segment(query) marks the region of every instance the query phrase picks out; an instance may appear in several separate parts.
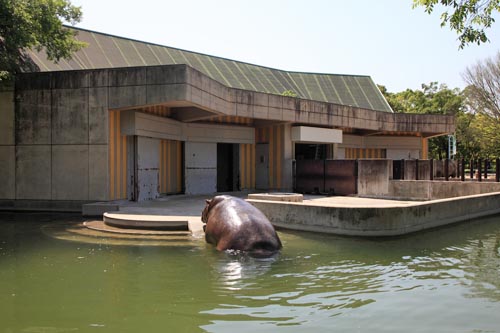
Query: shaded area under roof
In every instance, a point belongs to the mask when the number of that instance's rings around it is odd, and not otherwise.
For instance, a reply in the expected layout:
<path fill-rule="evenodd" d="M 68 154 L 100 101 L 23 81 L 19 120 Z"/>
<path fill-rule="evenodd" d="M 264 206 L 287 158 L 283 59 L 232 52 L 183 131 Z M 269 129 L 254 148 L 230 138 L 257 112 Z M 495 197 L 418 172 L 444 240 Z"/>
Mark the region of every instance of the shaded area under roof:
<path fill-rule="evenodd" d="M 56 64 L 47 59 L 44 53 L 31 52 L 32 59 L 41 71 L 77 70 L 88 69 L 165 65 L 178 64 L 187 64 L 215 80 L 229 87 L 234 88 L 281 95 L 286 89 L 295 92 L 300 98 L 352 106 L 379 111 L 393 112 L 378 88 L 369 76 L 290 72 L 207 55 L 101 33 L 77 28 L 70 28 L 78 31 L 77 39 L 88 43 L 88 47 L 76 52 L 71 60 L 62 60 Z"/>

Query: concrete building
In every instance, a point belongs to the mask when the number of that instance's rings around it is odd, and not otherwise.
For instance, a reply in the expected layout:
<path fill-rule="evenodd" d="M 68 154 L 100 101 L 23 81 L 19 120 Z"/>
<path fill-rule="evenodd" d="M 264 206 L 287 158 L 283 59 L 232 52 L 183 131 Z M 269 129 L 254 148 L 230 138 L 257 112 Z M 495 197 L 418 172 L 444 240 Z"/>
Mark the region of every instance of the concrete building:
<path fill-rule="evenodd" d="M 6 181 L 0 183 L 0 199 L 3 206 L 38 203 L 53 206 L 119 199 L 144 200 L 155 198 L 161 194 L 182 193 L 194 194 L 249 189 L 292 190 L 292 160 L 297 159 L 322 158 L 336 159 L 363 158 L 426 158 L 428 138 L 454 132 L 454 120 L 449 116 L 394 114 L 370 77 L 364 76 L 289 72 L 80 29 L 78 38 L 90 44 L 74 55 L 72 60 L 52 64 L 43 53 L 30 53 L 35 72 L 18 75 L 14 87 L 3 87 L 0 93 L 0 169 Z M 288 90 L 294 92 L 298 97 L 286 97 L 281 94 Z"/>

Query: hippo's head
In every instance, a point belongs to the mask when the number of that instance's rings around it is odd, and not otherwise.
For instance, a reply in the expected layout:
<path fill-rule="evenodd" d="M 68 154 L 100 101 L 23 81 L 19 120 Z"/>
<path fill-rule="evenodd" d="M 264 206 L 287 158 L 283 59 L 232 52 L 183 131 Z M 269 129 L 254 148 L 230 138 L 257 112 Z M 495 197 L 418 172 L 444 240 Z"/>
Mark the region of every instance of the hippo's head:
<path fill-rule="evenodd" d="M 221 196 L 223 195 L 219 196 L 215 196 L 214 198 L 206 200 L 206 205 L 203 210 L 202 213 L 201 219 L 204 224 L 208 223 L 208 217 L 209 213 L 213 207 L 219 203 L 227 198 L 227 196 Z"/>
<path fill-rule="evenodd" d="M 202 213 L 201 218 L 202 222 L 206 224 L 208 220 L 208 215 L 210 208 L 210 204 L 212 200 L 213 199 L 206 199 L 206 205 L 203 210 Z"/>

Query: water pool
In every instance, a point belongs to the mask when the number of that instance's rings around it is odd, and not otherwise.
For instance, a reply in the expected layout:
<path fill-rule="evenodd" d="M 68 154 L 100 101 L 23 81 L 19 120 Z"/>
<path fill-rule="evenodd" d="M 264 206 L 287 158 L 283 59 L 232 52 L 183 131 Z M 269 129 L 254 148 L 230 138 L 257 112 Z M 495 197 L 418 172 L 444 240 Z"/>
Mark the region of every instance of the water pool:
<path fill-rule="evenodd" d="M 19 213 L 0 213 L 0 332 L 291 332 L 500 332 L 500 216 L 492 217 L 394 239 L 359 239 L 304 233 L 279 232 L 284 245 L 281 255 L 268 259 L 256 259 L 236 254 L 218 252 L 202 240 L 158 246 L 144 244 L 128 245 L 113 244 L 105 239 L 95 238 L 93 243 L 55 239 L 43 230 L 43 226 L 62 226 L 83 221 L 80 216 L 63 214 Z"/>

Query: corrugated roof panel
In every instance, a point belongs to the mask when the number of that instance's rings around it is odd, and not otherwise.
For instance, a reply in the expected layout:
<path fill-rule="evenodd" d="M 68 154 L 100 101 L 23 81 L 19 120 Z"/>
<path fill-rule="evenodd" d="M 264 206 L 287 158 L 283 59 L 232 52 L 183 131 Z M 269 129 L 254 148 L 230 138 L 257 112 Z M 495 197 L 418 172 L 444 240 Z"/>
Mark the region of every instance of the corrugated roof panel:
<path fill-rule="evenodd" d="M 231 70 L 241 83 L 242 85 L 242 89 L 252 90 L 254 91 L 258 91 L 258 90 L 251 80 L 248 77 L 244 71 L 238 66 L 237 66 L 236 62 L 232 61 L 226 61 L 226 64 Z"/>
<path fill-rule="evenodd" d="M 349 88 L 350 91 L 355 101 L 355 106 L 357 106 L 370 109 L 371 107 L 364 93 L 356 80 L 356 77 L 350 76 L 352 77 L 346 76 L 344 79 Z"/>
<path fill-rule="evenodd" d="M 176 64 L 187 64 L 187 62 L 181 51 L 173 48 L 167 48 L 169 54 L 174 60 Z"/>
<path fill-rule="evenodd" d="M 212 58 L 207 56 L 200 56 L 199 58 L 203 63 L 206 70 L 198 68 L 197 69 L 201 71 L 203 73 L 207 75 L 217 81 L 223 84 L 227 84 L 224 78 L 217 67 L 214 63 Z M 205 71 L 208 70 L 208 73 Z"/>
<path fill-rule="evenodd" d="M 282 93 L 285 91 L 290 90 L 296 93 L 296 95 L 298 90 L 295 84 L 291 81 L 289 77 L 284 74 L 283 71 L 275 71 L 274 74 L 276 78 L 284 88 L 284 90 Z"/>
<path fill-rule="evenodd" d="M 175 60 L 172 56 L 169 51 L 169 48 L 155 45 L 153 45 L 153 47 L 155 51 L 158 55 L 158 57 L 162 60 L 162 64 L 165 65 L 176 64 Z"/>
<path fill-rule="evenodd" d="M 104 36 L 96 33 L 91 33 L 92 38 L 89 43 L 89 46 L 84 49 L 84 52 L 86 52 L 88 57 L 90 60 L 93 68 L 105 68 L 114 67 L 112 62 L 108 59 L 108 55 L 105 53 L 107 48 L 103 48 L 101 44 L 102 40 L 107 40 L 107 45 L 112 42 Z"/>
<path fill-rule="evenodd" d="M 370 77 L 364 76 L 289 72 L 202 54 L 95 32 L 76 28 L 78 32 L 78 39 L 86 42 L 90 45 L 74 54 L 74 60 L 62 61 L 57 65 L 48 60 L 42 55 L 32 50 L 32 58 L 42 71 L 48 71 L 68 69 L 84 69 L 135 66 L 143 66 L 177 64 L 187 64 L 215 80 L 230 87 L 276 94 L 281 94 L 288 89 L 296 93 L 298 97 L 366 108 L 388 112 L 393 112 Z"/>
<path fill-rule="evenodd" d="M 349 88 L 346 84 L 344 80 L 344 76 L 328 75 L 327 78 L 331 84 L 337 97 L 336 98 L 339 104 L 348 105 L 355 105 L 355 100 Z"/>
<path fill-rule="evenodd" d="M 344 100 L 340 98 L 339 92 L 338 94 L 336 87 L 333 84 L 331 79 L 329 78 L 333 75 L 318 75 L 317 79 L 322 88 L 327 100 L 330 101 L 337 101 L 334 103 L 343 104 Z"/>
<path fill-rule="evenodd" d="M 291 73 L 290 75 L 296 84 L 298 84 L 301 88 L 302 93 L 299 97 L 305 98 L 308 99 L 313 99 L 311 98 L 311 94 L 309 91 L 308 87 L 307 87 L 303 77 L 304 74 L 302 73 L 298 73 L 294 72 L 296 73 Z"/>
<path fill-rule="evenodd" d="M 235 66 L 239 67 L 244 74 L 248 79 L 252 81 L 254 87 L 255 86 L 256 87 L 256 91 L 265 92 L 266 92 L 266 88 L 265 87 L 261 81 L 259 76 L 256 71 L 251 70 L 251 65 L 245 63 L 241 63 L 235 62 Z"/>
<path fill-rule="evenodd" d="M 94 64 L 93 58 L 99 55 L 102 51 L 98 49 L 98 45 L 95 42 L 95 40 L 90 32 L 83 33 L 85 32 L 80 31 L 77 36 L 77 39 L 86 43 L 87 43 L 87 46 L 76 53 L 81 60 L 84 65 L 85 63 L 85 69 L 98 68 L 102 68 L 104 67 L 99 67 Z"/>
<path fill-rule="evenodd" d="M 186 60 L 187 60 L 189 65 L 194 68 L 205 73 L 206 69 L 205 67 L 200 60 L 195 54 L 188 52 L 183 52 L 183 55 Z"/>
<path fill-rule="evenodd" d="M 238 84 L 234 83 L 238 80 L 236 78 L 232 77 L 232 75 L 229 69 L 224 65 L 224 61 L 227 61 L 216 57 L 211 57 L 211 59 L 210 59 L 216 67 L 218 72 L 223 78 L 224 81 L 220 82 L 229 86 L 233 86 L 237 88 Z"/>
<path fill-rule="evenodd" d="M 316 74 L 312 74 L 308 75 L 303 73 L 302 78 L 303 78 L 308 91 L 311 98 L 309 99 L 320 101 L 327 101 L 324 93 L 319 85 L 318 79 Z"/>
<path fill-rule="evenodd" d="M 390 108 L 390 107 L 387 102 L 378 88 L 374 83 L 372 80 L 359 80 L 359 83 L 362 88 L 365 92 L 366 96 L 367 95 L 371 105 L 373 106 L 373 108 L 378 110 L 386 108 Z"/>
<path fill-rule="evenodd" d="M 223 61 L 221 63 L 229 75 L 228 79 L 231 85 L 235 88 L 249 90 L 256 90 L 251 88 L 251 86 L 246 78 L 241 73 L 236 67 L 232 66 L 232 63 L 229 61 Z"/>
<path fill-rule="evenodd" d="M 273 69 L 272 69 L 269 69 L 268 77 L 273 84 L 273 86 L 277 87 L 278 91 L 277 92 L 278 94 L 282 94 L 286 89 L 287 91 L 287 86 L 282 83 L 277 73 L 281 71 Z"/>
<path fill-rule="evenodd" d="M 198 54 L 193 53 L 192 55 L 195 60 L 194 59 L 196 65 L 192 67 L 210 77 L 213 77 L 213 73 L 212 75 L 211 70 L 214 71 L 215 69 L 212 64 L 209 63 L 208 58 L 207 60 L 205 56 Z"/>
<path fill-rule="evenodd" d="M 149 66 L 154 65 L 159 65 L 161 64 L 158 59 L 153 53 L 151 49 L 151 48 L 148 47 L 148 44 L 142 43 L 134 43 L 134 46 L 135 44 L 137 50 L 146 64 Z"/>
<path fill-rule="evenodd" d="M 122 67 L 131 66 L 131 65 L 127 60 L 120 46 L 120 40 L 116 38 L 109 38 L 108 41 L 110 45 L 109 48 L 112 55 L 113 63 L 113 67 Z"/>
<path fill-rule="evenodd" d="M 270 73 L 268 68 L 256 66 L 252 69 L 256 72 L 259 77 L 259 79 L 264 86 L 266 90 L 263 91 L 275 94 L 280 94 L 279 88 L 276 86 L 272 79 L 272 77 Z"/>
<path fill-rule="evenodd" d="M 130 66 L 144 66 L 145 61 L 144 60 L 139 53 L 137 49 L 132 41 L 122 40 L 116 40 L 116 44 L 119 48 L 124 57 L 129 65 Z"/>

